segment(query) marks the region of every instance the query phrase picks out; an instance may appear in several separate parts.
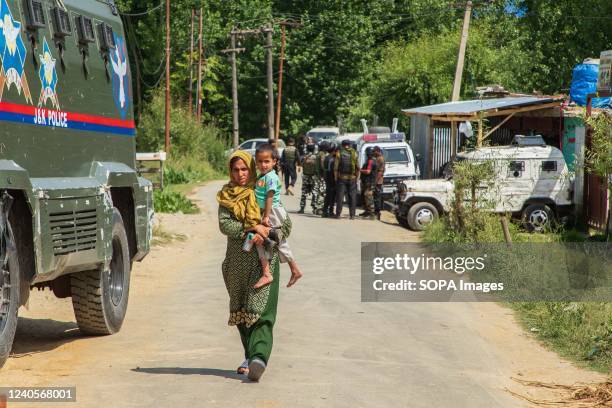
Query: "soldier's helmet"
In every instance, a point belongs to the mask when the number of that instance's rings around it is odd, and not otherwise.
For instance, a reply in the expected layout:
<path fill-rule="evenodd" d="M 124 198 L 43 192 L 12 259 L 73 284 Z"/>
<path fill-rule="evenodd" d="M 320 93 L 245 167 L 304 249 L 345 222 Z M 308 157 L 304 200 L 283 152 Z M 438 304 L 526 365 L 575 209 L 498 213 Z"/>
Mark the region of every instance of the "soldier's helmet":
<path fill-rule="evenodd" d="M 308 144 L 307 147 L 306 146 L 308 152 L 313 153 L 314 153 L 315 149 L 315 144 Z"/>
<path fill-rule="evenodd" d="M 374 148 L 370 147 L 367 147 L 365 151 L 365 152 L 367 156 L 368 157 L 372 157 L 374 153 Z"/>
<path fill-rule="evenodd" d="M 319 151 L 326 151 L 328 150 L 329 142 L 326 140 L 324 140 L 319 143 Z"/>
<path fill-rule="evenodd" d="M 337 148 L 337 146 L 335 142 L 330 142 L 328 146 L 328 150 L 326 150 L 330 153 L 333 153 Z"/>

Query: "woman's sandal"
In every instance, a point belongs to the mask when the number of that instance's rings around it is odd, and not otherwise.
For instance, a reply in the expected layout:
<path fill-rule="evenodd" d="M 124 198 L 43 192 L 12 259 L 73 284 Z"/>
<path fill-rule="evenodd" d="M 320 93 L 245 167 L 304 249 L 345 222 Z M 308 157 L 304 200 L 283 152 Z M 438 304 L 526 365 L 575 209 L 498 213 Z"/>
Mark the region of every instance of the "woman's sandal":
<path fill-rule="evenodd" d="M 250 361 L 248 375 L 249 380 L 254 381 L 259 381 L 264 372 L 266 368 L 265 362 L 258 358 L 255 358 Z"/>
<path fill-rule="evenodd" d="M 249 370 L 249 363 L 248 359 L 245 359 L 241 365 L 237 368 L 236 372 L 239 374 L 244 374 L 244 375 L 248 374 Z"/>

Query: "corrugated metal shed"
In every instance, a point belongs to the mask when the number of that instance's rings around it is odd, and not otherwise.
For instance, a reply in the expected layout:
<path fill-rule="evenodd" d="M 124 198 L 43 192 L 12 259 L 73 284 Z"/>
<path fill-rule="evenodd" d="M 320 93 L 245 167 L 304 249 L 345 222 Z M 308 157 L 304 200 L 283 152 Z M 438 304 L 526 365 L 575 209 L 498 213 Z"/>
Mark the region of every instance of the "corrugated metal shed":
<path fill-rule="evenodd" d="M 562 97 L 538 97 L 526 96 L 524 97 L 512 97 L 463 101 L 451 102 L 403 110 L 401 111 L 407 115 L 423 115 L 443 117 L 442 116 L 468 118 L 473 118 L 477 116 L 479 112 L 484 112 L 486 116 L 493 116 L 486 113 L 492 113 L 499 115 L 506 113 L 503 111 L 511 111 L 518 108 L 526 108 L 523 110 L 537 110 L 543 108 L 543 105 L 559 104 L 564 98 Z"/>
<path fill-rule="evenodd" d="M 518 130 L 511 127 L 501 127 L 505 124 L 509 126 L 511 118 L 523 115 L 528 115 L 519 122 L 527 132 L 535 127 L 529 122 L 539 122 L 545 120 L 541 113 L 532 113 L 535 111 L 548 112 L 548 115 L 559 117 L 559 108 L 566 97 L 560 96 L 510 96 L 510 97 L 461 101 L 445 103 L 403 110 L 402 112 L 411 117 L 410 140 L 414 153 L 418 154 L 421 173 L 425 178 L 438 177 L 442 166 L 455 155 L 462 139 L 458 129 L 459 122 L 478 122 L 482 119 L 490 120 L 493 127 L 483 138 L 490 136 L 490 140 L 509 143 Z"/>

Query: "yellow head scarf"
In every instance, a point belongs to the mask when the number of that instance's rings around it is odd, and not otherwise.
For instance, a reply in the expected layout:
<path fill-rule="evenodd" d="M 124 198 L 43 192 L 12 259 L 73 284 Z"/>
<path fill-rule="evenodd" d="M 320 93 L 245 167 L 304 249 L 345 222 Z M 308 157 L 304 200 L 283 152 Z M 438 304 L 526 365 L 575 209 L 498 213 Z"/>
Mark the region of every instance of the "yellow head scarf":
<path fill-rule="evenodd" d="M 217 194 L 217 200 L 220 205 L 230 210 L 238 221 L 242 222 L 245 228 L 251 228 L 259 224 L 261 220 L 260 208 L 256 200 L 254 189 L 257 177 L 256 172 L 255 162 L 253 158 L 248 152 L 241 150 L 237 150 L 229 156 L 228 165 L 230 177 L 230 182 L 224 186 Z M 231 179 L 231 162 L 236 156 L 245 162 L 250 171 L 249 181 L 246 186 L 240 186 L 234 183 Z"/>

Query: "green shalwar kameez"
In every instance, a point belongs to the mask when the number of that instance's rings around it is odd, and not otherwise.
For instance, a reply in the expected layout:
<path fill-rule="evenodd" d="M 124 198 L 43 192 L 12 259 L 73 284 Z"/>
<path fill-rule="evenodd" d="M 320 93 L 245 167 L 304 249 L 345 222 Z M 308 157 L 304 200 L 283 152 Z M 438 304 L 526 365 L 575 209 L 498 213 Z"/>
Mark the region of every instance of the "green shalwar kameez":
<path fill-rule="evenodd" d="M 279 285 L 279 256 L 278 251 L 275 247 L 270 265 L 274 280 L 271 284 L 258 289 L 252 288 L 262 275 L 262 269 L 257 252 L 254 248 L 249 252 L 242 251 L 242 246 L 246 236 L 242 223 L 237 220 L 227 208 L 220 206 L 218 214 L 220 231 L 228 237 L 226 256 L 222 266 L 223 277 L 230 299 L 230 311 L 228 325 L 237 325 L 245 353 L 245 359 L 259 358 L 267 364 L 270 356 L 273 342 L 273 327 L 276 319 Z M 281 227 L 281 232 L 284 237 L 288 237 L 292 226 L 289 216 Z"/>

